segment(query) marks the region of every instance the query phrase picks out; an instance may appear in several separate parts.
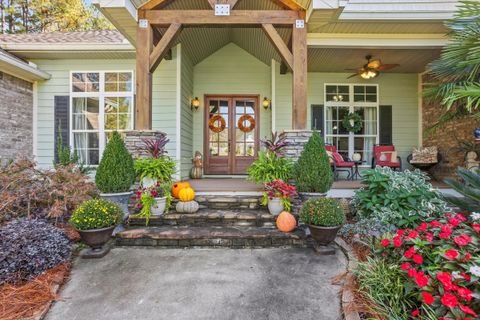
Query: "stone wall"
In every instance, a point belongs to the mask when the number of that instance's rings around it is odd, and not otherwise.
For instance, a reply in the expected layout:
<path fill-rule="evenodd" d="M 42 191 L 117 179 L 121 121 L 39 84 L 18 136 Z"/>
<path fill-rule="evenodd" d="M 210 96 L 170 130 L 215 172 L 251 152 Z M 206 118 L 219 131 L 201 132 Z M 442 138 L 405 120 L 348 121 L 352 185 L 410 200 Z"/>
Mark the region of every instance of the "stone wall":
<path fill-rule="evenodd" d="M 296 161 L 300 156 L 303 150 L 306 143 L 307 143 L 313 132 L 310 130 L 285 130 L 284 133 L 286 137 L 286 141 L 288 145 L 285 149 L 285 156 L 292 159 Z"/>
<path fill-rule="evenodd" d="M 134 130 L 136 131 L 129 131 L 125 132 L 125 137 L 124 141 L 127 148 L 134 158 L 141 157 L 145 157 L 149 155 L 142 151 L 144 144 L 143 139 L 150 139 L 159 136 L 165 135 L 165 133 L 158 131 L 140 131 Z"/>
<path fill-rule="evenodd" d="M 0 95 L 1 99 L 0 104 L 0 163 L 19 157 L 32 157 L 33 153 L 33 93 L 33 84 L 0 71 Z"/>
<path fill-rule="evenodd" d="M 422 112 L 423 118 L 423 123 L 422 123 L 424 135 L 423 140 L 424 147 L 433 146 L 437 146 L 443 158 L 443 160 L 431 170 L 431 174 L 438 180 L 442 180 L 446 177 L 451 177 L 455 175 L 455 171 L 457 167 L 465 165 L 464 157 L 465 153 L 455 152 L 451 149 L 459 146 L 458 140 L 467 141 L 472 143 L 475 142 L 474 133 L 474 129 L 480 126 L 480 123 L 471 118 L 458 119 L 451 121 L 434 131 L 428 133 L 428 129 L 435 123 L 436 123 L 444 111 L 438 104 L 424 103 Z"/>

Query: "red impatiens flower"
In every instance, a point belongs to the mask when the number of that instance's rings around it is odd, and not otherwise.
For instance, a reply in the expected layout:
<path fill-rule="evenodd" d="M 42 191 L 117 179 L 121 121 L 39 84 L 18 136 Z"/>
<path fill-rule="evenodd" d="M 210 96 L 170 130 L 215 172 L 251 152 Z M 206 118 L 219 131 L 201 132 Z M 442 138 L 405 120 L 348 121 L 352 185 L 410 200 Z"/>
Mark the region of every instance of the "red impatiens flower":
<path fill-rule="evenodd" d="M 430 222 L 430 225 L 433 227 L 441 227 L 442 225 L 442 223 L 438 222 L 440 221 L 434 220 Z"/>
<path fill-rule="evenodd" d="M 453 249 L 451 250 L 447 250 L 445 253 L 445 257 L 449 260 L 454 260 L 456 259 L 458 255 L 458 251 Z"/>
<path fill-rule="evenodd" d="M 434 238 L 434 234 L 430 232 L 425 232 L 424 235 L 425 239 L 429 242 L 432 243 Z"/>
<path fill-rule="evenodd" d="M 463 214 L 457 213 L 455 216 L 455 218 L 463 222 L 467 221 L 467 220 Z"/>
<path fill-rule="evenodd" d="M 407 236 L 405 237 L 408 239 L 415 239 L 417 238 L 419 233 L 416 231 L 409 231 Z"/>
<path fill-rule="evenodd" d="M 480 233 L 480 224 L 472 224 L 472 228 L 478 233 Z"/>
<path fill-rule="evenodd" d="M 455 236 L 454 241 L 455 243 L 460 246 L 465 246 L 471 243 L 472 240 L 471 237 L 470 237 L 464 233 L 463 233 L 456 237 Z"/>
<path fill-rule="evenodd" d="M 440 238 L 443 239 L 449 238 L 451 235 L 451 234 L 453 231 L 451 227 L 452 226 L 447 225 L 443 225 L 439 228 L 441 229 L 441 233 L 439 235 Z"/>
<path fill-rule="evenodd" d="M 422 272 L 417 272 L 415 276 L 415 281 L 419 287 L 424 287 L 428 284 L 429 280 L 429 277 L 424 275 L 424 273 Z"/>
<path fill-rule="evenodd" d="M 410 263 L 406 262 L 407 263 L 404 263 L 400 266 L 401 270 L 409 270 L 411 267 Z"/>
<path fill-rule="evenodd" d="M 413 246 L 410 248 L 406 251 L 405 250 L 404 256 L 409 259 L 411 259 L 415 253 L 416 251 L 416 250 Z"/>
<path fill-rule="evenodd" d="M 477 317 L 477 315 L 470 307 L 459 304 L 459 308 L 466 314 L 469 314 L 475 317 Z"/>
<path fill-rule="evenodd" d="M 415 277 L 417 275 L 417 271 L 413 268 L 412 268 L 408 270 L 408 276 L 411 277 Z"/>
<path fill-rule="evenodd" d="M 381 245 L 384 247 L 386 247 L 390 245 L 390 240 L 388 239 L 382 239 L 381 241 Z"/>
<path fill-rule="evenodd" d="M 455 218 L 449 218 L 448 221 L 451 225 L 455 227 L 459 225 L 461 221 L 459 219 Z"/>
<path fill-rule="evenodd" d="M 420 314 L 420 310 L 418 309 L 415 310 L 411 312 L 411 316 L 415 317 L 419 315 Z"/>
<path fill-rule="evenodd" d="M 466 280 L 469 281 L 471 280 L 471 278 L 468 274 L 462 273 L 459 274 Z"/>
<path fill-rule="evenodd" d="M 451 284 L 452 278 L 451 274 L 447 272 L 438 272 L 436 276 L 439 281 L 444 285 L 447 284 Z"/>
<path fill-rule="evenodd" d="M 467 261 L 471 259 L 472 257 L 470 253 L 468 252 L 467 252 L 464 257 L 464 261 Z"/>
<path fill-rule="evenodd" d="M 400 236 L 401 236 L 408 230 L 402 229 L 398 229 L 397 231 L 397 235 Z"/>
<path fill-rule="evenodd" d="M 400 247 L 402 244 L 401 237 L 397 235 L 398 236 L 394 236 L 393 239 L 393 246 L 396 247 Z"/>
<path fill-rule="evenodd" d="M 473 297 L 472 296 L 473 292 L 470 290 L 466 288 L 458 288 L 457 291 L 458 296 L 465 299 L 465 300 L 470 301 L 471 301 Z"/>
<path fill-rule="evenodd" d="M 419 265 L 423 264 L 423 257 L 421 255 L 415 254 L 413 257 L 413 262 Z"/>
<path fill-rule="evenodd" d="M 449 308 L 454 308 L 458 305 L 458 301 L 456 297 L 452 294 L 448 293 L 446 293 L 442 296 L 441 300 L 442 304 Z"/>
<path fill-rule="evenodd" d="M 422 292 L 422 294 L 423 302 L 429 305 L 433 303 L 434 301 L 434 297 L 428 292 Z"/>
<path fill-rule="evenodd" d="M 425 222 L 421 223 L 416 229 L 418 231 L 424 231 L 428 228 L 428 224 Z"/>

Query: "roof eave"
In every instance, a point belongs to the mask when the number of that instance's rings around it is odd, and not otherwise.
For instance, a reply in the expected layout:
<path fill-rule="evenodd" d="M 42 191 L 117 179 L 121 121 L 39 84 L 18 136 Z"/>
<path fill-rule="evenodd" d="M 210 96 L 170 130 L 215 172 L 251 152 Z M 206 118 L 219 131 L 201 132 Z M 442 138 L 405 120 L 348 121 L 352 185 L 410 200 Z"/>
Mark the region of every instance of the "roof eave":
<path fill-rule="evenodd" d="M 11 74 L 18 77 L 31 82 L 37 81 L 48 80 L 52 77 L 50 74 L 35 67 L 10 55 L 0 51 L 0 69 L 7 73 Z"/>

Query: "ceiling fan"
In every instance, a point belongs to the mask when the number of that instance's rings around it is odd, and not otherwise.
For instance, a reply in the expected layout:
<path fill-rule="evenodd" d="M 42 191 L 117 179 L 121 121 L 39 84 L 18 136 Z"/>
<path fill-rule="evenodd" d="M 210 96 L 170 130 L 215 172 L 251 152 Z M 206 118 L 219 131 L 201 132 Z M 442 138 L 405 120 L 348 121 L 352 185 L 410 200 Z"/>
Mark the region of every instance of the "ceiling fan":
<path fill-rule="evenodd" d="M 372 60 L 372 55 L 368 55 L 364 58 L 368 61 L 362 68 L 358 69 L 347 69 L 345 70 L 356 71 L 356 73 L 347 78 L 351 78 L 356 76 L 360 76 L 364 79 L 371 79 L 377 77 L 380 73 L 380 71 L 384 71 L 392 69 L 399 66 L 399 64 L 382 64 L 381 60 L 378 59 Z"/>

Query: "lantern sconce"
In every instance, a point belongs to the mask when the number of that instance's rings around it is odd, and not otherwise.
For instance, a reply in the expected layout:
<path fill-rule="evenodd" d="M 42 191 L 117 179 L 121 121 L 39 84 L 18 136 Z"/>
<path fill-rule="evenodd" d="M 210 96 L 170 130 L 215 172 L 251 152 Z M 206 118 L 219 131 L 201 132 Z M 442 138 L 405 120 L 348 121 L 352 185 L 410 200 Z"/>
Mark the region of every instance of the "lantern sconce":
<path fill-rule="evenodd" d="M 196 98 L 192 99 L 191 103 L 191 107 L 192 111 L 194 108 L 196 112 L 200 106 L 200 99 L 199 101 L 198 97 L 194 97 Z"/>
<path fill-rule="evenodd" d="M 263 106 L 266 111 L 270 108 L 271 108 L 271 100 L 269 100 L 266 96 L 263 101 Z"/>

